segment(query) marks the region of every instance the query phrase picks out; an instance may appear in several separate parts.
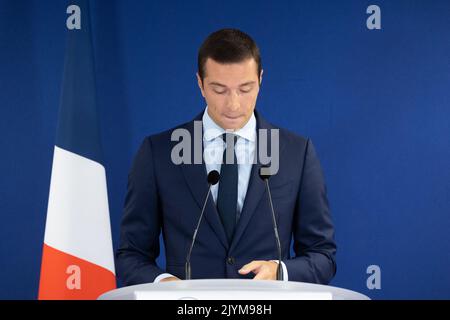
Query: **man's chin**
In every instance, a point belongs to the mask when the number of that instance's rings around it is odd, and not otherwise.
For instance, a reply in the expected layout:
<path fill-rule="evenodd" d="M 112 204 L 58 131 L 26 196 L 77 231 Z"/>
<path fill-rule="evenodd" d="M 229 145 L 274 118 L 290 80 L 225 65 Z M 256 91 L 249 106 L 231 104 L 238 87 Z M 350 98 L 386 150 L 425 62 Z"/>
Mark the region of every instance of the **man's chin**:
<path fill-rule="evenodd" d="M 235 131 L 241 129 L 244 125 L 245 127 L 246 122 L 244 117 L 231 118 L 227 117 L 223 117 L 221 123 L 222 121 L 222 128 L 226 130 L 231 130 Z"/>

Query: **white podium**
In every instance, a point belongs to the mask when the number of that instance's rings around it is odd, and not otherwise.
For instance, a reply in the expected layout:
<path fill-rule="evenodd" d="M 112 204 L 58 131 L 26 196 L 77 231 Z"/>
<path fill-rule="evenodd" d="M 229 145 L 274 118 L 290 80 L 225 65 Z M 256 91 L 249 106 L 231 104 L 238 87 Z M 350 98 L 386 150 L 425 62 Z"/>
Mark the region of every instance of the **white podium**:
<path fill-rule="evenodd" d="M 313 284 L 300 282 L 289 282 L 277 281 L 238 279 L 205 279 L 201 280 L 178 281 L 158 283 L 151 283 L 126 287 L 110 291 L 100 296 L 98 300 L 370 300 L 367 296 L 361 294 L 350 290 L 330 286 Z"/>

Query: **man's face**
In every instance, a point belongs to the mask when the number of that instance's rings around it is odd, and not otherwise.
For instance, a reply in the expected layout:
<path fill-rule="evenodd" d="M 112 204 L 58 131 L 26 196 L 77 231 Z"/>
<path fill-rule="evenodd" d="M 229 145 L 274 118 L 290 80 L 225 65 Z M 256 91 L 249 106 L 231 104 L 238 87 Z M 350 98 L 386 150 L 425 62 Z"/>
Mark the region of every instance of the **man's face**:
<path fill-rule="evenodd" d="M 260 82 L 262 78 L 262 72 L 258 78 L 257 69 L 257 64 L 253 57 L 238 63 L 222 64 L 208 58 L 205 65 L 205 76 L 202 82 L 197 72 L 198 84 L 202 94 L 206 101 L 208 106 L 208 114 L 218 125 L 224 129 L 237 130 L 243 127 L 249 120 L 254 110 L 259 90 Z"/>

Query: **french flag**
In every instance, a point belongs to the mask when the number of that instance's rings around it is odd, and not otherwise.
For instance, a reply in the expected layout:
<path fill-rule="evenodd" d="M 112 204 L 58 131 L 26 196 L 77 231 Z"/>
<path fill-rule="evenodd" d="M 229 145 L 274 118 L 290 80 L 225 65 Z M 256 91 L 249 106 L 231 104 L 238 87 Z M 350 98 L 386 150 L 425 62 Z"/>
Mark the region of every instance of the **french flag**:
<path fill-rule="evenodd" d="M 38 298 L 43 299 L 95 299 L 105 292 L 114 289 L 116 285 L 105 170 L 102 159 L 96 99 L 94 60 L 90 24 L 89 1 L 73 1 L 67 8 L 67 43 L 58 124 L 51 177 Z"/>

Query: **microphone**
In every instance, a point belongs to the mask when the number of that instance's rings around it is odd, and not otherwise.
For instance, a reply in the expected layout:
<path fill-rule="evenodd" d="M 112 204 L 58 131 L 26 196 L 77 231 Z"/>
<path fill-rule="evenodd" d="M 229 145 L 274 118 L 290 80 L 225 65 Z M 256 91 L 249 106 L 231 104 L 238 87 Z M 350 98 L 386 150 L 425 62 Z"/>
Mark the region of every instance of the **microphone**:
<path fill-rule="evenodd" d="M 278 229 L 271 195 L 269 184 L 269 179 L 272 175 L 268 166 L 262 166 L 259 171 L 259 175 L 261 179 L 265 182 L 265 185 L 268 196 L 268 198 L 270 205 L 272 215 L 274 232 L 275 235 L 278 252 L 278 259 L 277 276 L 277 280 L 282 280 L 283 278 L 281 260 L 281 245 L 279 237 Z"/>
<path fill-rule="evenodd" d="M 192 240 L 191 245 L 186 258 L 185 269 L 185 276 L 186 280 L 190 280 L 191 278 L 191 266 L 190 261 L 191 255 L 195 242 L 197 234 L 206 206 L 208 200 L 211 192 L 211 187 L 219 182 L 220 178 L 220 175 L 218 171 L 214 170 L 210 171 L 207 177 L 207 181 L 209 186 L 207 194 L 204 202 L 198 222 L 195 230 L 193 236 Z"/>

